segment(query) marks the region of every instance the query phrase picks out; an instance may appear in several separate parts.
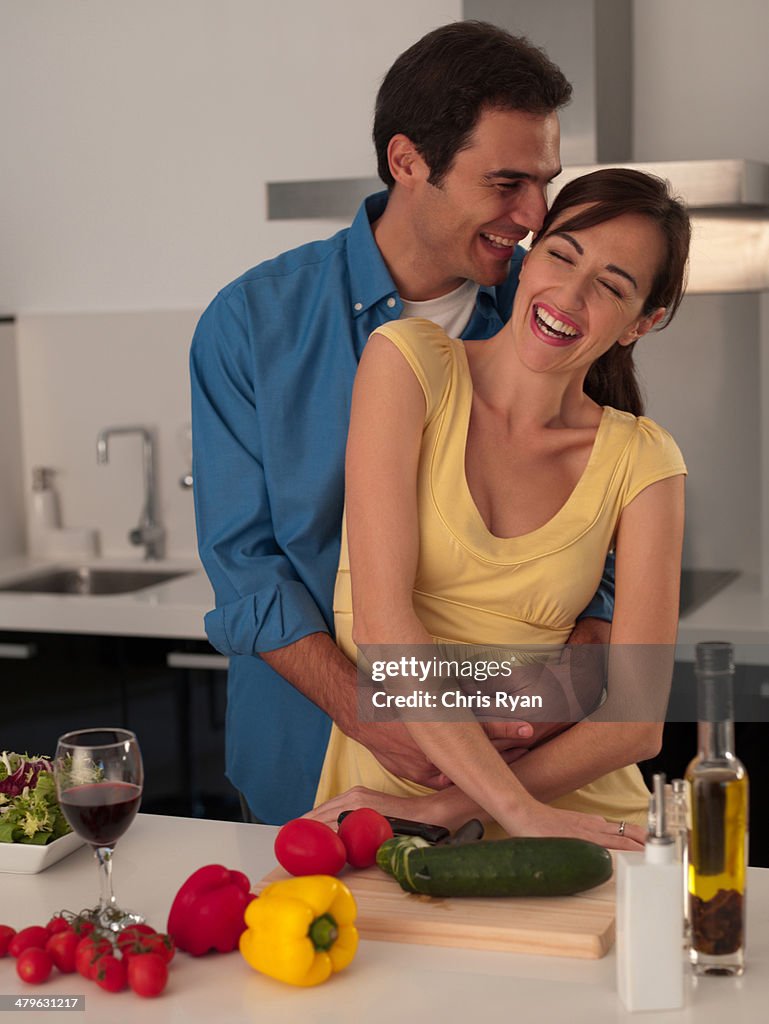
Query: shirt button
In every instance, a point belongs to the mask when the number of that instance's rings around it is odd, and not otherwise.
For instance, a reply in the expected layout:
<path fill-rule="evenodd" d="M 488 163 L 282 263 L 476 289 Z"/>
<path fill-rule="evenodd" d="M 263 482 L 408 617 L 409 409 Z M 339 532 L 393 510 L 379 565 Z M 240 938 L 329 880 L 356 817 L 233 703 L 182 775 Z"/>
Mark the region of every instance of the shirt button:
<path fill-rule="evenodd" d="M 391 297 L 387 299 L 387 305 L 390 309 L 391 308 L 395 307 L 396 303 L 396 299 L 393 297 Z"/>
<path fill-rule="evenodd" d="M 363 306 L 362 302 L 358 302 L 354 304 L 354 310 L 358 312 L 362 310 Z"/>

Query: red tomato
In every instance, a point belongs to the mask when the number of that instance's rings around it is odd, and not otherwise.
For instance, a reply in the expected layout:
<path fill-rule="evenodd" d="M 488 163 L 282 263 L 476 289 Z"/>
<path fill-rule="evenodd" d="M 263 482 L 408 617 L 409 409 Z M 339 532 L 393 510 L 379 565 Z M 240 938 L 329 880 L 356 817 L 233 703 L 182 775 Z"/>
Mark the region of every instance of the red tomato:
<path fill-rule="evenodd" d="M 8 953 L 12 956 L 17 957 L 25 950 L 29 948 L 44 948 L 50 935 L 46 928 L 41 926 L 29 926 L 16 933 L 16 935 L 12 938 L 8 947 Z"/>
<path fill-rule="evenodd" d="M 161 956 L 165 963 L 169 963 L 175 955 L 175 945 L 173 939 L 168 934 L 138 935 L 134 940 L 128 943 L 118 944 L 125 960 L 133 957 L 153 953 Z"/>
<path fill-rule="evenodd" d="M 73 919 L 71 926 L 72 930 L 82 938 L 91 934 L 95 929 L 93 922 L 84 917 L 77 917 Z"/>
<path fill-rule="evenodd" d="M 157 930 L 148 924 L 146 923 L 138 923 L 130 926 L 120 933 L 122 935 L 126 933 L 126 932 L 136 934 L 150 935 L 157 934 Z"/>
<path fill-rule="evenodd" d="M 328 874 L 335 875 L 344 867 L 346 857 L 344 845 L 339 837 L 330 827 L 319 821 L 301 818 L 287 822 L 280 830 L 275 841 L 274 850 L 277 860 L 285 870 L 294 875 Z"/>
<path fill-rule="evenodd" d="M 127 972 L 125 963 L 112 954 L 106 954 L 97 961 L 94 979 L 99 986 L 109 992 L 118 992 L 126 988 Z"/>
<path fill-rule="evenodd" d="M 56 915 L 49 920 L 45 926 L 51 936 L 52 935 L 62 931 L 72 930 L 72 927 L 65 917 L 60 915 Z"/>
<path fill-rule="evenodd" d="M 19 954 L 16 966 L 17 973 L 22 980 L 30 984 L 38 984 L 47 980 L 50 975 L 53 965 L 52 958 L 46 950 L 39 947 L 28 947 Z"/>
<path fill-rule="evenodd" d="M 75 964 L 77 972 L 87 979 L 93 979 L 95 975 L 98 961 L 105 955 L 112 954 L 113 948 L 109 940 L 102 938 L 92 938 L 90 935 L 80 939 L 75 950 Z"/>
<path fill-rule="evenodd" d="M 0 959 L 7 955 L 10 943 L 17 933 L 16 930 L 9 926 L 5 925 L 0 925 Z"/>
<path fill-rule="evenodd" d="M 45 947 L 51 956 L 54 964 L 61 973 L 74 973 L 76 969 L 76 951 L 81 939 L 74 931 L 68 929 L 53 934 L 49 939 Z"/>
<path fill-rule="evenodd" d="M 157 934 L 154 928 L 146 924 L 136 924 L 128 927 L 119 933 L 117 940 L 118 949 L 122 951 L 126 948 L 132 945 L 140 939 Z"/>
<path fill-rule="evenodd" d="M 393 837 L 392 827 L 383 815 L 370 808 L 360 808 L 346 815 L 340 825 L 338 833 L 345 847 L 347 860 L 353 868 L 366 868 L 375 864 L 377 850 L 382 843 Z"/>
<path fill-rule="evenodd" d="M 148 998 L 158 996 L 166 986 L 168 975 L 168 968 L 162 957 L 154 952 L 131 957 L 128 961 L 127 974 L 129 985 L 134 992 L 140 996 Z"/>

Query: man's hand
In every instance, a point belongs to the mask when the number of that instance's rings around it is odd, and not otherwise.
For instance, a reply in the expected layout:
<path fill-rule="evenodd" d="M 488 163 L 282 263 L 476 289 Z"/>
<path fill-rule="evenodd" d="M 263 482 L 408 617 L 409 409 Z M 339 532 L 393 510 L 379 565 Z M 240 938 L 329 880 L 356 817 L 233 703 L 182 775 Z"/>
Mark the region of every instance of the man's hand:
<path fill-rule="evenodd" d="M 358 723 L 351 736 L 365 746 L 389 772 L 416 783 L 435 789 L 442 789 L 452 784 L 451 780 L 428 761 L 403 723 L 394 721 L 379 723 Z M 535 731 L 529 723 L 517 721 L 509 721 L 502 723 L 481 723 L 487 734 L 505 761 L 510 764 L 526 753 L 527 747 L 531 744 Z"/>
<path fill-rule="evenodd" d="M 611 623 L 601 619 L 585 617 L 577 622 L 567 641 L 568 645 L 582 645 L 586 644 L 609 645 L 611 630 Z"/>

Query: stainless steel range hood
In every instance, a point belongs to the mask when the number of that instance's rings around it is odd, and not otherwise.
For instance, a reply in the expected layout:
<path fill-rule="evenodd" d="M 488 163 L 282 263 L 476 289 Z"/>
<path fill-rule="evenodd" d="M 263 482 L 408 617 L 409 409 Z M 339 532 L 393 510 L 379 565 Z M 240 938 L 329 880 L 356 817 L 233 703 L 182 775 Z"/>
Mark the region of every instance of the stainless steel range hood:
<path fill-rule="evenodd" d="M 492 22 L 516 34 L 524 34 L 543 47 L 575 86 L 573 101 L 561 112 L 563 173 L 554 185 L 553 195 L 570 179 L 599 166 L 632 166 L 666 178 L 692 211 L 694 224 L 688 293 L 760 291 L 769 289 L 769 164 L 739 159 L 630 163 L 632 140 L 632 0 L 479 0 L 464 0 L 463 17 Z M 384 187 L 377 177 L 330 180 L 279 182 L 267 184 L 268 219 L 351 219 L 363 197 Z"/>
<path fill-rule="evenodd" d="M 721 213 L 738 211 L 759 216 L 769 216 L 769 165 L 754 160 L 722 160 L 672 161 L 637 163 L 623 161 L 623 165 L 658 175 L 669 180 L 674 190 L 684 198 L 692 212 L 708 211 Z M 568 166 L 556 181 L 559 188 L 576 177 L 601 165 L 592 164 L 587 166 Z"/>
<path fill-rule="evenodd" d="M 769 165 L 753 161 L 737 160 L 714 160 L 622 164 L 668 179 L 674 192 L 685 200 L 692 215 L 693 230 L 687 293 L 692 294 L 723 292 L 755 292 L 769 289 Z M 553 185 L 552 196 L 570 180 L 601 165 L 568 166 Z"/>

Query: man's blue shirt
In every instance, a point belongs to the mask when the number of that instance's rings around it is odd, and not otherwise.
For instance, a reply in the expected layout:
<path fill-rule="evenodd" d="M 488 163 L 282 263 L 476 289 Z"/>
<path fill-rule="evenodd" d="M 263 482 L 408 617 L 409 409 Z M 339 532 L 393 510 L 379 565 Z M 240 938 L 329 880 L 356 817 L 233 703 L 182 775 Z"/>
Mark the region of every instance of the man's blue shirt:
<path fill-rule="evenodd" d="M 333 632 L 332 599 L 339 552 L 344 490 L 344 460 L 353 380 L 366 339 L 379 325 L 399 317 L 403 305 L 374 239 L 371 225 L 384 211 L 388 194 L 379 192 L 363 203 L 351 227 L 325 240 L 310 243 L 256 266 L 222 290 L 203 314 L 192 341 L 191 363 L 195 504 L 200 555 L 215 592 L 216 608 L 205 617 L 206 632 L 213 646 L 230 657 L 226 730 L 227 776 L 244 793 L 255 816 L 277 824 L 306 812 L 312 805 L 330 731 L 330 719 L 257 656 L 319 631 Z M 472 316 L 462 336 L 481 339 L 493 336 L 509 318 L 524 251 L 518 248 L 504 285 L 480 288 Z M 590 613 L 610 619 L 610 593 L 602 609 L 591 604 Z"/>

